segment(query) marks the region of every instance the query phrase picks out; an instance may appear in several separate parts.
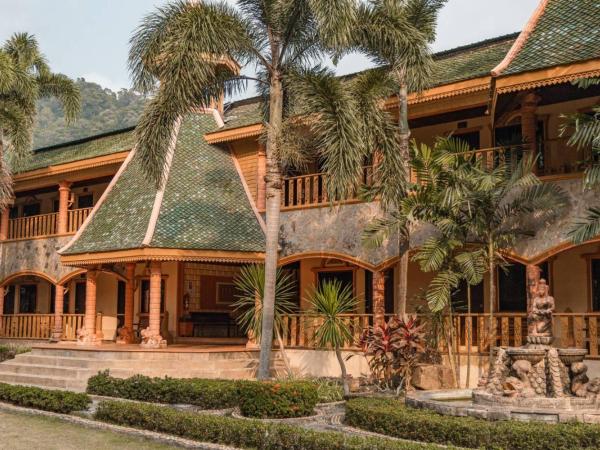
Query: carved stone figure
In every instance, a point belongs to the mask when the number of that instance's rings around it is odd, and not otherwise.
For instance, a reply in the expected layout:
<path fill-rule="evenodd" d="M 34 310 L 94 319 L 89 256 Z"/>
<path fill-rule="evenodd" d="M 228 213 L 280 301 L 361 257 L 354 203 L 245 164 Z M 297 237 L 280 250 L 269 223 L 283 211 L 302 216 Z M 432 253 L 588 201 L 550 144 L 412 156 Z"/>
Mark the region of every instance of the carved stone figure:
<path fill-rule="evenodd" d="M 159 333 L 154 333 L 149 327 L 142 330 L 141 333 L 142 341 L 140 346 L 144 348 L 162 348 L 166 347 L 167 343 L 162 337 Z"/>
<path fill-rule="evenodd" d="M 77 345 L 101 345 L 101 338 L 98 337 L 95 332 L 88 332 L 84 326 L 78 330 L 76 334 L 77 338 Z"/>
<path fill-rule="evenodd" d="M 537 394 L 532 387 L 530 377 L 532 369 L 532 366 L 530 362 L 526 360 L 517 360 L 512 364 L 512 369 L 516 375 L 516 377 L 508 377 L 503 385 L 504 395 L 506 396 L 513 397 L 517 396 L 527 398 L 533 397 Z"/>
<path fill-rule="evenodd" d="M 586 397 L 588 393 L 587 386 L 588 388 L 589 379 L 587 375 L 587 367 L 584 363 L 580 362 L 576 362 L 571 365 L 571 371 L 572 375 L 571 384 L 571 391 L 575 396 L 580 397 Z"/>
<path fill-rule="evenodd" d="M 565 395 L 565 391 L 568 385 L 568 380 L 565 384 L 565 367 L 558 354 L 558 351 L 554 348 L 550 348 L 547 353 L 547 369 L 548 389 L 552 397 L 562 397 Z"/>
<path fill-rule="evenodd" d="M 552 317 L 555 307 L 555 302 L 553 297 L 549 295 L 549 287 L 544 279 L 540 279 L 537 289 L 536 296 L 532 299 L 531 308 L 528 315 L 528 321 L 530 325 L 531 331 L 530 335 L 535 336 L 552 337 L 552 329 L 553 321 Z"/>
<path fill-rule="evenodd" d="M 496 355 L 491 368 L 487 377 L 486 390 L 488 392 L 499 395 L 504 395 L 504 390 L 503 383 L 509 373 L 509 369 L 508 365 L 510 360 L 505 349 L 501 348 L 496 348 Z"/>
<path fill-rule="evenodd" d="M 117 330 L 117 336 L 116 343 L 119 344 L 128 344 L 133 342 L 134 340 L 134 336 L 132 330 L 126 327 L 122 327 Z"/>

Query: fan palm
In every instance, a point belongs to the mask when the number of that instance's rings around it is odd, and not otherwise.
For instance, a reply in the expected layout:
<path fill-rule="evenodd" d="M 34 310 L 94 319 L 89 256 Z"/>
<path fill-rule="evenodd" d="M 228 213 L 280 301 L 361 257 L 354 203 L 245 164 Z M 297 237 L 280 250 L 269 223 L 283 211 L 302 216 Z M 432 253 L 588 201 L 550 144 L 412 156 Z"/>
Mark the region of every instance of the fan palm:
<path fill-rule="evenodd" d="M 67 122 L 74 120 L 80 110 L 80 98 L 79 91 L 74 82 L 64 75 L 52 72 L 44 56 L 40 51 L 38 43 L 34 36 L 26 33 L 17 33 L 10 37 L 0 49 L 0 207 L 5 207 L 13 197 L 11 172 L 18 169 L 32 152 L 32 133 L 35 122 L 37 100 L 46 97 L 55 97 L 62 104 Z"/>
<path fill-rule="evenodd" d="M 285 95 L 289 75 L 308 71 L 326 48 L 338 49 L 343 47 L 356 22 L 356 0 L 238 0 L 236 9 L 222 1 L 208 2 L 189 2 L 178 0 L 158 9 L 146 17 L 132 38 L 129 61 L 135 87 L 143 92 L 156 92 L 146 108 L 136 129 L 138 157 L 150 179 L 160 185 L 163 180 L 163 171 L 168 145 L 178 118 L 194 108 L 211 106 L 215 98 L 242 91 L 249 82 L 256 82 L 263 97 L 266 149 L 266 239 L 265 284 L 260 362 L 258 377 L 262 379 L 268 377 L 273 328 L 282 174 L 282 155 L 280 142 L 285 138 L 284 119 L 290 114 Z M 240 75 L 238 68 L 256 69 L 257 77 Z"/>
<path fill-rule="evenodd" d="M 566 121 L 561 130 L 561 134 L 565 134 L 569 130 L 573 129 L 574 131 L 568 141 L 568 145 L 574 146 L 579 150 L 586 148 L 591 148 L 592 156 L 590 164 L 586 169 L 584 177 L 584 189 L 588 189 L 600 184 L 600 163 L 597 157 L 600 153 L 600 105 L 596 105 L 592 110 L 591 114 L 587 114 L 579 113 L 565 116 Z M 572 228 L 569 233 L 570 238 L 576 243 L 582 243 L 595 237 L 600 235 L 600 209 L 592 207 L 588 208 L 586 216 L 575 221 Z M 593 78 L 580 80 L 575 84 L 581 88 L 587 88 L 596 85 L 600 85 L 600 78 Z"/>
<path fill-rule="evenodd" d="M 339 280 L 321 282 L 309 295 L 308 300 L 311 306 L 310 313 L 319 316 L 322 320 L 314 334 L 316 345 L 322 348 L 333 348 L 340 366 L 344 392 L 345 396 L 350 393 L 345 362 L 340 349 L 346 344 L 353 342 L 353 336 L 348 323 L 344 320 L 344 314 L 354 313 L 359 301 L 353 295 L 351 285 L 343 286 Z"/>

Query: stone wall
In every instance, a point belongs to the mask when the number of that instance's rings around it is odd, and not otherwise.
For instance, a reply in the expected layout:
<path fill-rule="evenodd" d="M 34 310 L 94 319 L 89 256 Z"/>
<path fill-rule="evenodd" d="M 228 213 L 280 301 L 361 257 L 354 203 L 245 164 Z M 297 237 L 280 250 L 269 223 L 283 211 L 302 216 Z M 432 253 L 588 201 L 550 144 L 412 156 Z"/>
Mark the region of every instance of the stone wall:
<path fill-rule="evenodd" d="M 56 280 L 58 280 L 73 271 L 75 269 L 61 265 L 57 251 L 69 241 L 72 237 L 53 237 L 55 238 L 36 239 L 6 242 L 0 244 L 0 281 L 13 274 L 24 271 L 28 271 L 41 272 Z"/>

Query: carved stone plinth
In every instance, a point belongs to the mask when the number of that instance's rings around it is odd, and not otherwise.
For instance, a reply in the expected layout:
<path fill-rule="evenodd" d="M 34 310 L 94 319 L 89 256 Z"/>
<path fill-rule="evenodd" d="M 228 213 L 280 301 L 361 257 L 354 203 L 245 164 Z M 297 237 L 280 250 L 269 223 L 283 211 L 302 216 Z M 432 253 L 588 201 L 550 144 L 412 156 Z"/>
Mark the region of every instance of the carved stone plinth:
<path fill-rule="evenodd" d="M 167 341 L 158 333 L 153 332 L 149 327 L 141 331 L 142 340 L 139 347 L 150 349 L 165 348 L 167 347 Z"/>
<path fill-rule="evenodd" d="M 85 328 L 81 328 L 77 333 L 77 345 L 88 346 L 96 346 L 101 345 L 103 337 L 101 333 L 91 332 Z"/>

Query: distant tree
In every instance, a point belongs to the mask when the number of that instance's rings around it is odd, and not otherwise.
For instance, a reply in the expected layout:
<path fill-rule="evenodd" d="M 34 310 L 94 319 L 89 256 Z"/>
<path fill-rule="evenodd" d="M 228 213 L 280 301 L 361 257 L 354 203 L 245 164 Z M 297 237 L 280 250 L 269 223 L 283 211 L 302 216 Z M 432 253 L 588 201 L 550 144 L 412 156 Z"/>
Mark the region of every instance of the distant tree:
<path fill-rule="evenodd" d="M 26 33 L 17 33 L 7 40 L 0 49 L 0 206 L 4 207 L 12 197 L 12 181 L 11 170 L 16 170 L 32 152 L 32 135 L 37 112 L 36 107 L 38 100 L 42 98 L 53 97 L 57 99 L 63 109 L 67 122 L 74 120 L 80 109 L 80 96 L 79 91 L 71 79 L 62 74 L 53 73 L 48 65 L 45 57 L 40 51 L 35 37 Z"/>

